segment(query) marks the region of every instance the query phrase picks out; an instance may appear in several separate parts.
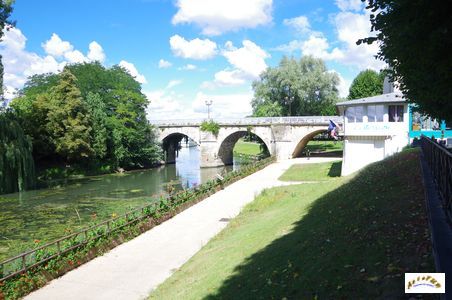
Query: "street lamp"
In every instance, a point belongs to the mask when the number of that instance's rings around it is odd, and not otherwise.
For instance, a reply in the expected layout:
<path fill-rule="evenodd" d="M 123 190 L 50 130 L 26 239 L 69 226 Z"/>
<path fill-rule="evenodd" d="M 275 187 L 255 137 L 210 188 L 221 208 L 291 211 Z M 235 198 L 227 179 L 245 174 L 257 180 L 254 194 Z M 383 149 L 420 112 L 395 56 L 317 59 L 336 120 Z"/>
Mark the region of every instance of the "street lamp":
<path fill-rule="evenodd" d="M 210 106 L 211 106 L 213 101 L 211 100 L 206 100 L 205 103 L 207 107 L 208 117 L 209 120 L 210 118 Z"/>
<path fill-rule="evenodd" d="M 286 94 L 284 101 L 285 99 L 285 104 L 288 105 L 289 105 L 289 115 L 290 117 L 292 113 L 291 112 L 291 105 L 294 99 L 294 96 L 291 95 L 290 86 L 286 86 L 285 88 L 286 92 L 287 96 Z"/>

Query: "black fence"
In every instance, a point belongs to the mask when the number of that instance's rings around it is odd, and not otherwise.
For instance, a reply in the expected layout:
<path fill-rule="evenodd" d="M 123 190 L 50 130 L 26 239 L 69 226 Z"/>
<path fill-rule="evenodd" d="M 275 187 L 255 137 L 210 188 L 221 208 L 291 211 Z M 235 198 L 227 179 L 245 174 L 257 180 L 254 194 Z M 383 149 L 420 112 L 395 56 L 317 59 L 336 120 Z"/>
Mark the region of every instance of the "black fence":
<path fill-rule="evenodd" d="M 443 207 L 449 223 L 452 224 L 452 153 L 444 146 L 429 138 L 422 136 L 421 139 L 421 145 L 424 156 L 431 171 L 436 185 L 440 195 Z"/>

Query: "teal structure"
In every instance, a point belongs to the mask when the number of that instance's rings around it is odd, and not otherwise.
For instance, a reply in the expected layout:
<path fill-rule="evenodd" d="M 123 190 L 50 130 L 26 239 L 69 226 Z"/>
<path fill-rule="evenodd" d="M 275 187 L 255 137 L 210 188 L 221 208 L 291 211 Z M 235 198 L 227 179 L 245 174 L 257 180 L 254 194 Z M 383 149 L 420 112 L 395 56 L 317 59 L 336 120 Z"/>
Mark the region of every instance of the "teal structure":
<path fill-rule="evenodd" d="M 424 129 L 414 130 L 413 127 L 413 115 L 414 111 L 413 110 L 414 106 L 412 105 L 408 105 L 409 125 L 409 134 L 410 140 L 416 138 L 420 138 L 421 135 L 425 135 L 427 137 L 434 137 L 437 139 L 452 139 L 452 130 L 451 128 L 447 128 L 446 122 L 443 120 L 440 122 L 439 127 L 437 130 L 431 129 Z"/>

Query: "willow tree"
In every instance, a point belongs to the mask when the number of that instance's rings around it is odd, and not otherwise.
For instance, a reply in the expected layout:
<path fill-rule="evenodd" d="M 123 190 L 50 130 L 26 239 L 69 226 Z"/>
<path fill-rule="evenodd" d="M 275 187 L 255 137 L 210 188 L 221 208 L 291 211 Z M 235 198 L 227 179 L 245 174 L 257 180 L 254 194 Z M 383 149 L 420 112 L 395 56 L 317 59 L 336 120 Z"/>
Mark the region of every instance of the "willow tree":
<path fill-rule="evenodd" d="M 26 136 L 12 113 L 8 111 L 0 112 L 0 194 L 21 191 L 34 187 L 35 177 L 34 163 L 32 155 L 32 143 L 30 137 Z"/>

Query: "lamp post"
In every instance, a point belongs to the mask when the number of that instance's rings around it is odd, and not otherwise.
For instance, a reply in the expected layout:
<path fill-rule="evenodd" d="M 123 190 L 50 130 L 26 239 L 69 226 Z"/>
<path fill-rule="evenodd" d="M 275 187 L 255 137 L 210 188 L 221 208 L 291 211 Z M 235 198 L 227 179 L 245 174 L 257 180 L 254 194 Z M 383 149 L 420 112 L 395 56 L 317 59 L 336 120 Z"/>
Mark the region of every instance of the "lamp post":
<path fill-rule="evenodd" d="M 285 88 L 286 92 L 286 95 L 284 99 L 285 100 L 285 104 L 288 105 L 289 105 L 289 115 L 290 117 L 292 113 L 291 112 L 291 105 L 294 99 L 294 96 L 291 95 L 290 86 L 286 86 Z"/>
<path fill-rule="evenodd" d="M 208 120 L 210 120 L 210 106 L 211 106 L 213 101 L 211 100 L 206 100 L 205 103 L 207 107 L 208 116 Z"/>

